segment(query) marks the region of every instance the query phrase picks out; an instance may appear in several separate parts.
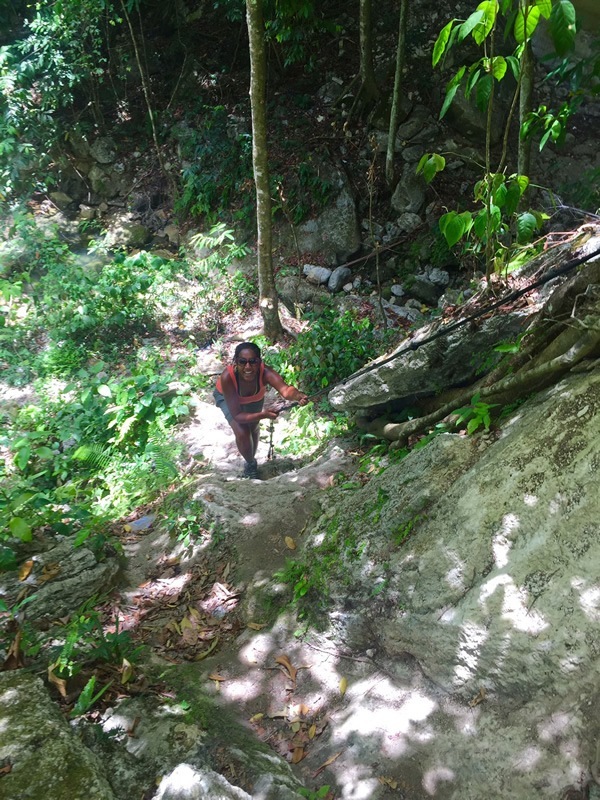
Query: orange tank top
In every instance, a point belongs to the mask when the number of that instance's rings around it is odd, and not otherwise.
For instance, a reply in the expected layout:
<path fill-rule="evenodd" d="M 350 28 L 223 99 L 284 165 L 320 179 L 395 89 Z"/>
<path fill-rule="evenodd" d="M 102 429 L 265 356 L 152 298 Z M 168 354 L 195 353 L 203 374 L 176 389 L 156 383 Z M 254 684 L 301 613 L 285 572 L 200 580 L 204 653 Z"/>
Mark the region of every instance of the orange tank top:
<path fill-rule="evenodd" d="M 239 394 L 239 387 L 236 374 L 233 366 L 228 364 L 226 368 L 235 386 L 238 387 L 238 396 L 240 405 L 243 405 L 256 402 L 261 400 L 264 398 L 266 391 L 266 386 L 264 380 L 264 363 L 261 361 L 258 379 L 259 388 L 257 393 L 247 396 L 243 396 Z M 217 380 L 216 387 L 217 391 L 223 394 L 222 388 L 221 375 Z"/>

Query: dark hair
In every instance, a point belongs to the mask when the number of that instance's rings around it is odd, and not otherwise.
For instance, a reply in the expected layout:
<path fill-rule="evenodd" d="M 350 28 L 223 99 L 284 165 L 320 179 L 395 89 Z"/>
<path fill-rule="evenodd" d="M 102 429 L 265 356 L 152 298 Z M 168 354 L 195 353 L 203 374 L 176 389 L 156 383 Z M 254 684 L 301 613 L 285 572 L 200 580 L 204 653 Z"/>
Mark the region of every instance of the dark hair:
<path fill-rule="evenodd" d="M 251 349 L 255 354 L 257 358 L 261 359 L 261 351 L 259 346 L 251 342 L 241 342 L 236 348 L 234 354 L 234 360 L 237 360 L 242 350 L 247 349 Z"/>

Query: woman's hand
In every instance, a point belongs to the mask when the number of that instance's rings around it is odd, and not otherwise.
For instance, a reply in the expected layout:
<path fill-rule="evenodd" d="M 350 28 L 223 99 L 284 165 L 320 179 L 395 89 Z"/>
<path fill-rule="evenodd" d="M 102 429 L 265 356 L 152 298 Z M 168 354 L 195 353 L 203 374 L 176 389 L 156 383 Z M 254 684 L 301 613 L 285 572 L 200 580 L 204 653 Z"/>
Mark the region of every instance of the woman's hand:
<path fill-rule="evenodd" d="M 298 402 L 300 406 L 305 406 L 309 401 L 309 400 L 308 396 L 301 392 L 298 392 L 297 402 Z"/>
<path fill-rule="evenodd" d="M 278 412 L 274 410 L 268 409 L 266 409 L 261 412 L 261 418 L 264 419 L 274 420 L 278 417 Z"/>

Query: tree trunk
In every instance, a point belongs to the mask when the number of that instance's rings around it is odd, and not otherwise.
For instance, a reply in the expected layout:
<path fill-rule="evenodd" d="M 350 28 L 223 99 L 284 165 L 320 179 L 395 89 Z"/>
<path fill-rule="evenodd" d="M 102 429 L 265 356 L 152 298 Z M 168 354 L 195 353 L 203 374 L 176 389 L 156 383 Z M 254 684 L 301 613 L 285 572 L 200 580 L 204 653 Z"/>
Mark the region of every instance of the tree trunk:
<path fill-rule="evenodd" d="M 405 58 L 406 29 L 408 9 L 408 0 L 401 0 L 396 58 L 396 67 L 389 126 L 385 173 L 387 185 L 392 188 L 394 184 L 394 160 L 395 142 L 398 126 L 399 114 L 402 96 L 402 75 Z"/>
<path fill-rule="evenodd" d="M 360 91 L 362 102 L 366 105 L 372 104 L 378 99 L 379 93 L 375 77 L 373 65 L 372 36 L 372 25 L 371 21 L 372 13 L 372 4 L 371 0 L 360 0 L 360 67 L 361 87 Z"/>
<path fill-rule="evenodd" d="M 524 47 L 521 63 L 521 76 L 519 102 L 519 125 L 521 130 L 528 114 L 532 111 L 533 101 L 534 66 L 533 56 L 531 42 L 527 41 Z M 531 137 L 524 138 L 519 137 L 518 152 L 518 164 L 517 168 L 518 174 L 529 176 L 531 163 Z"/>
<path fill-rule="evenodd" d="M 250 94 L 252 121 L 253 161 L 253 170 L 256 189 L 259 302 L 265 334 L 269 339 L 276 340 L 283 333 L 278 311 L 278 300 L 275 287 L 272 256 L 272 227 L 267 142 L 266 105 L 266 55 L 264 39 L 263 0 L 247 0 L 246 5 L 250 60 Z"/>

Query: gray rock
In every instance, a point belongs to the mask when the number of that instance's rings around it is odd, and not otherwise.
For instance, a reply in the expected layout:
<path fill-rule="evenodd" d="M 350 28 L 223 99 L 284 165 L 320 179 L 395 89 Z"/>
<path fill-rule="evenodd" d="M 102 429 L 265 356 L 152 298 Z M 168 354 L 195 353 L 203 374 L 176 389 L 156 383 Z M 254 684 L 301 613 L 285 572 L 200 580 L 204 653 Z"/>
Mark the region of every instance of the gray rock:
<path fill-rule="evenodd" d="M 417 229 L 422 223 L 422 221 L 419 215 L 411 212 L 405 212 L 397 219 L 397 226 L 398 232 L 405 233 L 410 233 Z"/>
<path fill-rule="evenodd" d="M 303 273 L 307 281 L 315 285 L 322 285 L 328 282 L 332 274 L 332 270 L 328 268 L 309 264 L 305 264 L 303 267 Z"/>
<path fill-rule="evenodd" d="M 525 330 L 531 318 L 532 311 L 523 310 L 504 314 L 484 320 L 477 329 L 459 328 L 449 334 L 413 350 L 406 350 L 403 345 L 399 349 L 402 353 L 398 358 L 371 371 L 350 379 L 342 386 L 337 386 L 329 395 L 329 400 L 334 407 L 353 413 L 385 407 L 391 401 L 436 393 L 445 388 L 466 384 L 482 371 L 485 362 L 487 370 L 491 368 L 501 356 L 493 352 L 493 347 L 501 341 L 514 338 Z M 421 330 L 420 339 L 426 338 L 427 330 Z"/>
<path fill-rule="evenodd" d="M 109 137 L 100 137 L 93 142 L 90 147 L 89 150 L 93 158 L 100 164 L 110 164 L 114 162 L 116 158 L 116 145 L 113 139 Z"/>
<path fill-rule="evenodd" d="M 450 279 L 449 273 L 446 271 L 436 267 L 431 269 L 427 271 L 427 276 L 430 282 L 437 286 L 444 287 L 448 286 Z"/>
<path fill-rule="evenodd" d="M 11 764 L 11 770 L 0 777 L 0 796 L 9 800 L 116 800 L 99 759 L 85 747 L 71 729 L 55 703 L 51 701 L 41 680 L 22 670 L 0 672 L 0 764 Z"/>
<path fill-rule="evenodd" d="M 328 281 L 328 290 L 335 293 L 341 290 L 346 281 L 351 277 L 351 271 L 348 267 L 340 266 L 333 270 Z"/>
<path fill-rule="evenodd" d="M 391 292 L 396 298 L 400 298 L 404 296 L 405 296 L 406 293 L 402 285 L 399 284 L 395 284 L 391 286 Z"/>
<path fill-rule="evenodd" d="M 415 172 L 414 165 L 409 164 L 405 164 L 401 177 L 391 198 L 391 205 L 394 210 L 399 213 L 409 212 L 417 214 L 423 207 L 425 200 L 425 184 L 423 178 Z"/>
<path fill-rule="evenodd" d="M 49 196 L 52 201 L 56 207 L 62 211 L 66 210 L 70 206 L 74 203 L 73 198 L 63 192 L 59 191 L 54 191 L 56 192 L 51 192 Z"/>
<path fill-rule="evenodd" d="M 75 548 L 70 540 L 63 540 L 50 549 L 33 557 L 33 568 L 25 581 L 19 581 L 17 576 L 7 575 L 0 593 L 10 606 L 26 585 L 33 592 L 33 596 L 27 607 L 29 614 L 35 617 L 44 617 L 51 616 L 53 619 L 70 614 L 91 597 L 109 592 L 114 585 L 119 568 L 117 560 L 113 558 L 98 562 L 93 552 L 85 545 Z M 51 572 L 58 570 L 51 580 L 41 581 L 45 566 Z"/>
<path fill-rule="evenodd" d="M 309 220 L 301 225 L 297 231 L 298 245 L 302 253 L 310 253 L 319 252 L 332 261 L 343 263 L 359 250 L 361 242 L 355 201 L 345 179 L 338 175 L 336 182 L 340 187 L 338 195 L 316 219 Z"/>
<path fill-rule="evenodd" d="M 180 764 L 161 780 L 154 800 L 252 800 L 252 796 L 232 785 L 221 775 L 208 768 L 199 769 L 187 764 Z"/>
<path fill-rule="evenodd" d="M 122 216 L 112 222 L 105 237 L 105 244 L 110 250 L 118 247 L 133 248 L 143 248 L 149 241 L 151 237 L 151 232 L 146 226 Z"/>
<path fill-rule="evenodd" d="M 437 306 L 437 302 L 443 291 L 442 287 L 433 283 L 426 274 L 421 273 L 414 276 L 409 285 L 406 286 L 408 294 L 429 306 Z"/>

